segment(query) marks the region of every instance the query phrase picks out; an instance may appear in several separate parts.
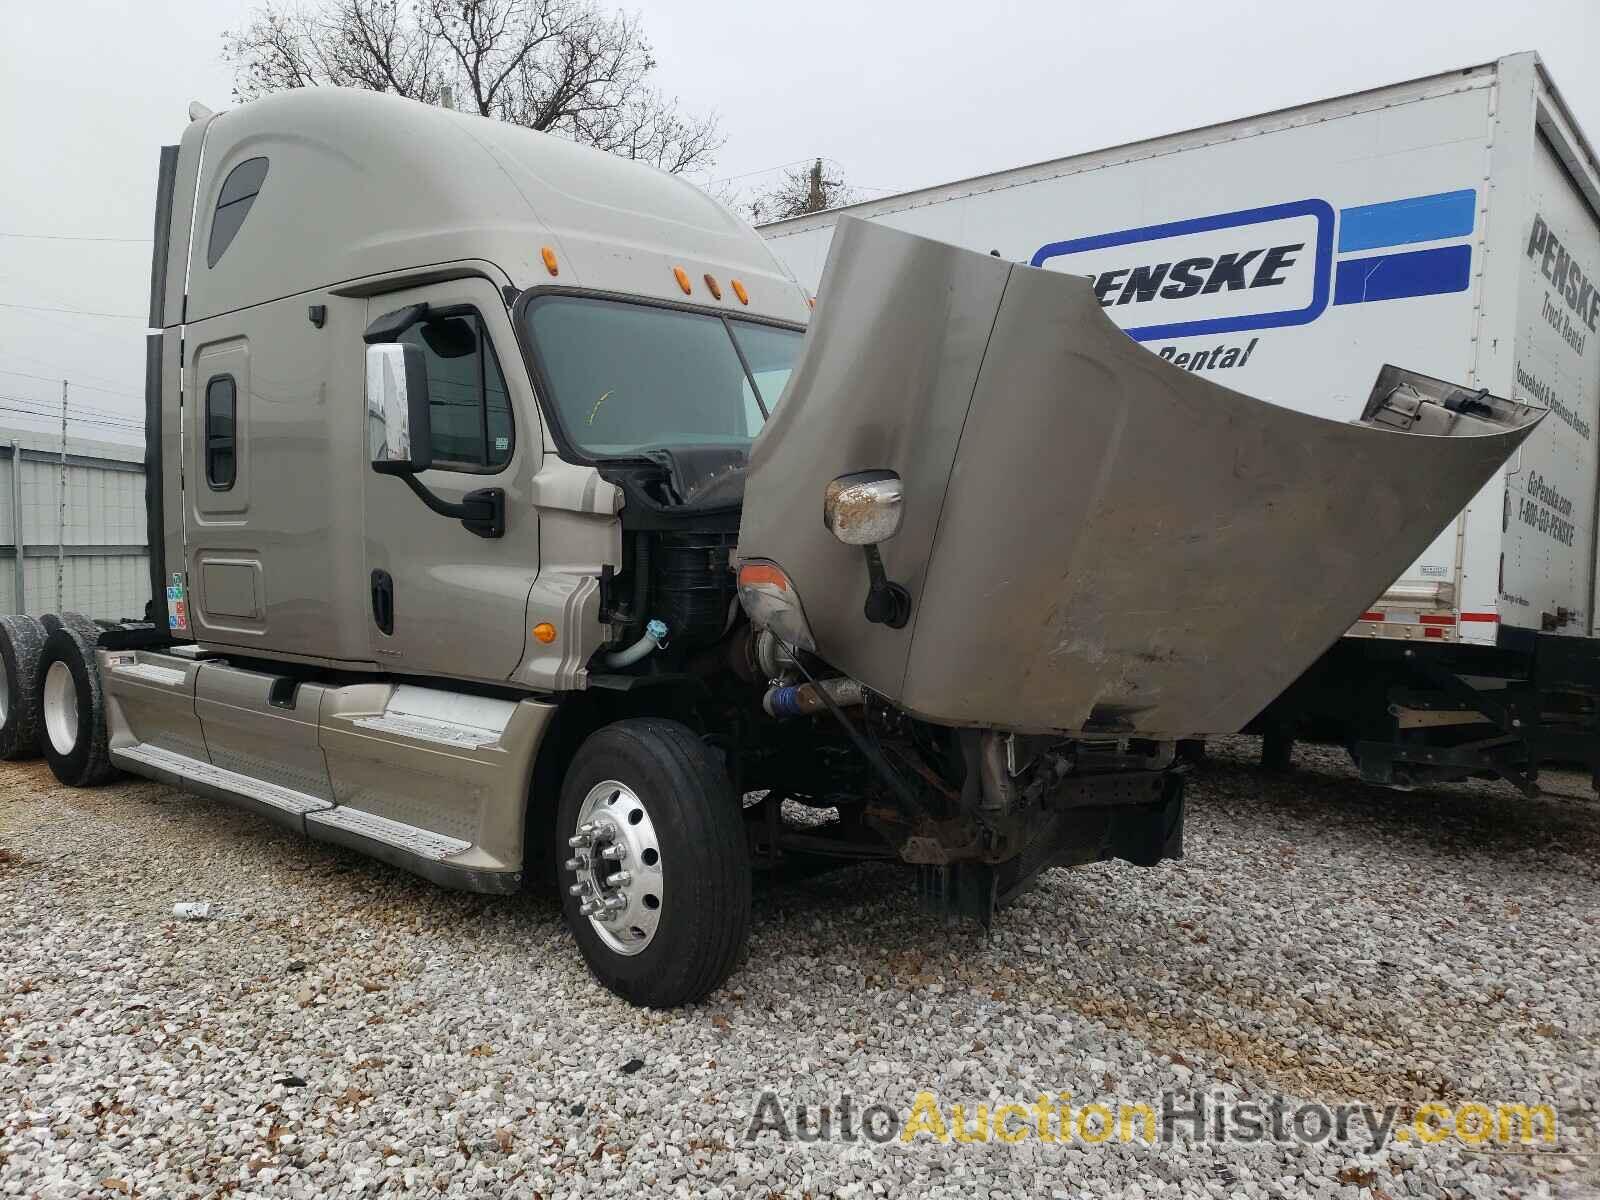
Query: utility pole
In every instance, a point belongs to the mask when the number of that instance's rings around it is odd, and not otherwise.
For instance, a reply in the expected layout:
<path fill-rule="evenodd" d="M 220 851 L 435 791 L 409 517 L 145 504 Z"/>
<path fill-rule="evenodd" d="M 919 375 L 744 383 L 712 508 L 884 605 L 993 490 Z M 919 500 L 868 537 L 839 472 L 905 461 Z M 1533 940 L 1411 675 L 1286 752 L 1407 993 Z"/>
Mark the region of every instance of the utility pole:
<path fill-rule="evenodd" d="M 67 505 L 67 432 L 68 410 L 68 381 L 62 379 L 61 434 L 58 489 L 59 504 L 58 511 L 58 547 L 56 581 L 56 612 L 64 611 L 64 542 Z"/>
<path fill-rule="evenodd" d="M 809 188 L 804 210 L 805 213 L 824 211 L 828 206 L 823 189 L 823 161 L 818 157 L 809 173 Z"/>

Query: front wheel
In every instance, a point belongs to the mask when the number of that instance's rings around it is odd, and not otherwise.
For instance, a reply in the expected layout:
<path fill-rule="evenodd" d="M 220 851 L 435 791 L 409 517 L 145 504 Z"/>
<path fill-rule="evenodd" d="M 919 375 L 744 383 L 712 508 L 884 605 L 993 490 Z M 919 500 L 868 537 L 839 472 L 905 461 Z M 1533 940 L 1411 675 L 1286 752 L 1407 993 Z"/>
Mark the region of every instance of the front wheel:
<path fill-rule="evenodd" d="M 687 726 L 661 718 L 621 720 L 592 734 L 579 749 L 563 781 L 557 824 L 564 911 L 591 970 L 607 988 L 632 1003 L 661 1008 L 697 1001 L 727 979 L 744 944 L 750 920 L 751 872 L 741 811 L 726 770 Z"/>

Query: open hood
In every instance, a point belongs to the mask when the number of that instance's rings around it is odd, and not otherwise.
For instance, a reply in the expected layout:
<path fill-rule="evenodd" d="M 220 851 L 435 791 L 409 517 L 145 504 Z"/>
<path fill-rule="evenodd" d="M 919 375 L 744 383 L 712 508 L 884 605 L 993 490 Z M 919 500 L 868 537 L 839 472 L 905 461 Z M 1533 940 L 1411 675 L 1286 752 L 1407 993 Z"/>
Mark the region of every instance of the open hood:
<path fill-rule="evenodd" d="M 775 563 L 792 583 L 819 655 L 898 705 L 931 721 L 1029 731 L 1096 731 L 1174 736 L 1239 730 L 1340 636 L 1467 503 L 1542 418 L 1543 411 L 1386 367 L 1361 422 L 1335 423 L 1255 399 L 1163 362 L 1110 323 L 1085 280 L 1007 262 L 855 219 L 839 220 L 806 343 L 779 409 L 755 443 L 747 473 L 738 558 Z M 868 577 L 862 547 L 841 544 L 823 524 L 823 492 L 838 475 L 891 471 L 903 482 L 903 521 L 879 548 L 888 577 L 909 593 L 909 619 L 898 629 L 864 617 Z"/>

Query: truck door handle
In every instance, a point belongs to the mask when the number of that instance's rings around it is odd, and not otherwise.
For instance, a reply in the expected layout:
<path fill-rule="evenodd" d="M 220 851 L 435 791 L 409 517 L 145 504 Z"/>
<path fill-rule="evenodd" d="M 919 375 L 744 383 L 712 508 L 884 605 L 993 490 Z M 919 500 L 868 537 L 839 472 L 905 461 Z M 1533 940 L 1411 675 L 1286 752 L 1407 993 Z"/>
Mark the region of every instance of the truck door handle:
<path fill-rule="evenodd" d="M 376 569 L 371 572 L 371 597 L 373 617 L 378 629 L 386 635 L 392 635 L 394 628 L 394 589 L 392 576 L 386 570 Z"/>

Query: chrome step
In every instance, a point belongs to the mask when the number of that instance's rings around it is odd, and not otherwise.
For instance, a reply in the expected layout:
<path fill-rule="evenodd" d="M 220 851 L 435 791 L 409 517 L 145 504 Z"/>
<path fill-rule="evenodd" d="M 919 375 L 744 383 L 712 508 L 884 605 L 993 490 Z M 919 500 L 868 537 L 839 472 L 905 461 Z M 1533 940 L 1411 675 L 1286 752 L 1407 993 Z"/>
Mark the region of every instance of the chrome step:
<path fill-rule="evenodd" d="M 338 831 L 395 848 L 422 859 L 440 860 L 471 848 L 472 843 L 345 806 L 339 806 L 308 813 L 306 817 L 307 832 L 315 837 L 319 831 L 316 827 Z"/>
<path fill-rule="evenodd" d="M 140 774 L 148 774 L 151 770 L 175 783 L 188 783 L 251 801 L 290 816 L 303 817 L 333 807 L 329 801 L 148 744 L 141 743 L 130 747 L 110 749 L 112 762 Z"/>
<path fill-rule="evenodd" d="M 383 715 L 356 719 L 353 723 L 357 727 L 379 733 L 394 735 L 456 748 L 473 750 L 498 743 L 503 729 L 488 729 L 403 713 L 387 713 Z"/>
<path fill-rule="evenodd" d="M 108 657 L 106 661 L 113 676 L 119 679 L 130 679 L 171 688 L 184 686 L 188 678 L 184 671 L 136 661 L 132 655 L 121 657 L 114 655 Z"/>

